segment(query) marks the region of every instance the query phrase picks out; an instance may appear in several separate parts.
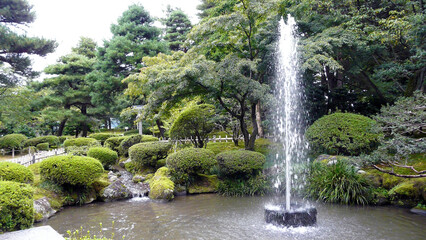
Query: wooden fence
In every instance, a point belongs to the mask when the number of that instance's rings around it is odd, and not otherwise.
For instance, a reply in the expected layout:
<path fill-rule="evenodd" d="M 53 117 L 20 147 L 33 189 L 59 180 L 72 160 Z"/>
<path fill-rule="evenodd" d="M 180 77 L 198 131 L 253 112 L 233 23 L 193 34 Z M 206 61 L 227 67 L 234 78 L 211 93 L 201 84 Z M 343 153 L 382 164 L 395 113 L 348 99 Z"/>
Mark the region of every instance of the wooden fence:
<path fill-rule="evenodd" d="M 26 166 L 28 166 L 35 163 L 40 162 L 46 158 L 53 156 L 65 154 L 65 149 L 63 148 L 57 148 L 59 149 L 55 149 L 48 151 L 42 151 L 35 153 L 22 156 L 6 160 L 5 161 L 16 163 Z"/>

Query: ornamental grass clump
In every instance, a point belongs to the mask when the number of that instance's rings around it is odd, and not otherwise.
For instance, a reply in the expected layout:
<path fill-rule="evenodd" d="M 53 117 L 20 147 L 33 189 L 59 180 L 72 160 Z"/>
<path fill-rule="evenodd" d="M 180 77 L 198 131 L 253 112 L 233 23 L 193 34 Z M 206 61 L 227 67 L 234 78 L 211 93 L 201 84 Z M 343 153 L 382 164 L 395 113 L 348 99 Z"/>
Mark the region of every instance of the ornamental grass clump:
<path fill-rule="evenodd" d="M 27 184 L 20 183 L 9 181 L 0 181 L 0 233 L 5 232 L 19 230 L 29 228 L 32 226 L 34 219 L 33 196 L 33 190 L 31 186 Z"/>
<path fill-rule="evenodd" d="M 87 153 L 87 156 L 90 157 L 97 159 L 101 162 L 105 170 L 109 168 L 116 163 L 117 158 L 118 159 L 118 153 L 108 148 L 102 147 L 92 147 L 94 148 L 90 148 Z"/>
<path fill-rule="evenodd" d="M 152 167 L 156 167 L 159 160 L 166 158 L 171 147 L 171 143 L 159 142 L 147 142 L 143 143 L 139 143 L 129 148 L 129 155 L 132 161 L 141 166 Z"/>
<path fill-rule="evenodd" d="M 357 156 L 363 153 L 369 153 L 377 148 L 381 134 L 380 130 L 377 125 L 376 121 L 361 115 L 350 113 L 334 113 L 334 114 L 323 116 L 312 124 L 306 131 L 306 137 L 310 144 L 313 155 L 325 154 Z"/>
<path fill-rule="evenodd" d="M 90 157 L 76 156 L 67 155 L 65 156 L 57 156 L 48 158 L 41 162 L 40 167 L 40 172 L 42 180 L 49 180 L 59 185 L 87 186 L 93 183 L 103 172 L 103 167 L 99 160 Z"/>
<path fill-rule="evenodd" d="M 21 165 L 17 163 L 5 162 L 0 162 L 0 179 L 4 181 L 11 181 L 23 183 L 32 183 L 34 180 L 34 175 L 32 171 L 26 167 Z"/>

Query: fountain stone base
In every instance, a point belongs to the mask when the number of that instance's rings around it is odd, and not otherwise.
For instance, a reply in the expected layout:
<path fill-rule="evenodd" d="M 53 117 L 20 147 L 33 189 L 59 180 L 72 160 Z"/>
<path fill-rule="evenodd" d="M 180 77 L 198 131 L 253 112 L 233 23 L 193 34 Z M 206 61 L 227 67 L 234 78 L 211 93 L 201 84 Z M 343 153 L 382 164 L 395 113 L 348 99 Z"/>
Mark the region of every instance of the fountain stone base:
<path fill-rule="evenodd" d="M 265 208 L 265 222 L 280 226 L 291 227 L 311 226 L 316 224 L 316 218 L 317 212 L 316 208 L 312 207 L 303 207 L 296 205 L 292 205 L 290 211 L 285 210 L 285 206 L 280 205 L 273 208 Z"/>

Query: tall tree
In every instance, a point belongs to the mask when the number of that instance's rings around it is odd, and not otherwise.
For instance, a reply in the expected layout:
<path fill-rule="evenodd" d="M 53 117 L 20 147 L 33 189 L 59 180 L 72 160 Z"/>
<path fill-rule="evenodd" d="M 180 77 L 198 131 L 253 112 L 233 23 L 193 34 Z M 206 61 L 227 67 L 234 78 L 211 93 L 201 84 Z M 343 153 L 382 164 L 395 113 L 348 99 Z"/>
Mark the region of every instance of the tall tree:
<path fill-rule="evenodd" d="M 83 136 L 87 136 L 88 130 L 89 108 L 93 107 L 90 95 L 91 90 L 86 78 L 88 74 L 92 71 L 95 63 L 95 53 L 96 43 L 92 39 L 82 37 L 77 47 L 72 49 L 72 53 L 61 57 L 58 63 L 53 65 L 48 66 L 44 71 L 48 74 L 57 75 L 56 77 L 45 79 L 40 86 L 42 88 L 47 88 L 52 91 L 52 94 L 48 95 L 47 99 L 50 106 L 54 106 L 56 111 L 59 111 L 61 116 L 60 121 L 61 121 L 57 135 L 62 135 L 63 130 L 68 119 L 72 116 L 79 119 L 78 120 Z"/>
<path fill-rule="evenodd" d="M 53 52 L 56 47 L 56 43 L 53 41 L 35 37 L 29 37 L 24 34 L 16 33 L 17 29 L 21 28 L 34 21 L 35 15 L 30 4 L 25 0 L 2 0 L 0 3 L 0 83 L 0 97 L 9 88 L 14 86 L 24 79 L 33 78 L 38 74 L 31 69 L 31 61 L 28 55 L 35 55 L 44 56 L 49 53 Z"/>
<path fill-rule="evenodd" d="M 164 39 L 169 42 L 169 46 L 171 51 L 182 51 L 187 52 L 187 47 L 184 47 L 184 43 L 186 39 L 187 34 L 188 34 L 192 27 L 191 23 L 188 17 L 182 10 L 178 9 L 173 10 L 170 8 L 167 18 L 162 21 L 166 25 Z"/>

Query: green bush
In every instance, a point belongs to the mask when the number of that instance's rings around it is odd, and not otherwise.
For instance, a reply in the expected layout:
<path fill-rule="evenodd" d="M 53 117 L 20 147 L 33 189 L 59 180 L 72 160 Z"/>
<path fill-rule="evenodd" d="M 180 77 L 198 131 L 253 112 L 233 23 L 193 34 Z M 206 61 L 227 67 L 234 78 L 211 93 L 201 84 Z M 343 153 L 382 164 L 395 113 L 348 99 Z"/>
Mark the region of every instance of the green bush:
<path fill-rule="evenodd" d="M 58 137 L 60 144 L 64 143 L 65 140 L 75 138 L 74 136 L 64 135 L 65 136 L 60 136 Z"/>
<path fill-rule="evenodd" d="M 105 141 L 104 146 L 108 148 L 117 152 L 119 152 L 119 147 L 121 142 L 129 137 L 127 136 L 122 136 L 120 137 L 113 137 L 109 138 Z"/>
<path fill-rule="evenodd" d="M 139 130 L 137 129 L 133 129 L 131 130 L 126 131 L 122 134 L 125 136 L 129 136 L 132 135 L 139 134 Z"/>
<path fill-rule="evenodd" d="M 52 181 L 60 185 L 74 185 L 85 186 L 89 185 L 97 178 L 103 173 L 103 168 L 101 163 L 96 159 L 89 157 L 73 156 L 67 155 L 65 156 L 56 156 L 48 158 L 41 162 L 40 167 L 40 172 L 42 179 Z"/>
<path fill-rule="evenodd" d="M 157 165 L 157 161 L 166 158 L 169 150 L 171 147 L 171 143 L 159 142 L 146 142 L 144 143 L 140 143 L 133 146 L 129 148 L 129 155 L 132 161 L 133 161 L 140 165 L 145 166 L 155 167 Z"/>
<path fill-rule="evenodd" d="M 49 149 L 49 143 L 45 142 L 47 143 L 40 143 L 36 145 L 36 148 L 40 151 L 48 151 Z"/>
<path fill-rule="evenodd" d="M 179 173 L 185 173 L 190 175 L 194 175 L 198 173 L 204 173 L 210 170 L 210 168 L 217 164 L 217 162 L 215 158 L 215 154 L 211 151 L 206 149 L 198 148 L 187 148 L 172 154 L 168 156 L 166 161 L 169 168 Z"/>
<path fill-rule="evenodd" d="M 0 138 L 0 148 L 9 149 L 20 149 L 23 147 L 23 143 L 27 138 L 27 137 L 21 134 L 8 134 L 10 135 L 6 135 Z"/>
<path fill-rule="evenodd" d="M 21 150 L 20 153 L 21 154 L 26 155 L 30 153 L 33 154 L 37 151 L 36 147 L 30 146 L 31 147 L 26 147 Z"/>
<path fill-rule="evenodd" d="M 28 168 L 17 163 L 5 162 L 0 162 L 0 180 L 7 181 L 11 181 L 23 183 L 30 183 L 34 181 L 34 175 L 31 170 L 28 169 Z"/>
<path fill-rule="evenodd" d="M 310 165 L 305 192 L 306 196 L 316 200 L 333 203 L 352 204 L 360 204 L 364 205 L 369 203 L 371 191 L 370 190 L 370 185 L 364 177 L 363 175 L 358 174 L 356 168 L 339 159 L 336 164 L 329 165 L 317 162 Z"/>
<path fill-rule="evenodd" d="M 27 147 L 32 146 L 36 146 L 41 143 L 46 143 L 50 144 L 47 146 L 56 147 L 60 144 L 60 139 L 56 136 L 42 136 L 40 137 L 32 138 L 25 141 L 24 142 L 24 146 Z"/>
<path fill-rule="evenodd" d="M 317 120 L 307 129 L 306 136 L 310 144 L 313 154 L 321 154 L 325 153 L 335 155 L 347 155 L 356 156 L 362 153 L 368 153 L 374 150 L 378 146 L 378 142 L 381 136 L 378 129 L 376 121 L 361 115 L 349 113 L 336 113 L 324 116 Z"/>
<path fill-rule="evenodd" d="M 65 140 L 64 143 L 64 147 L 76 146 L 77 147 L 86 146 L 91 147 L 100 146 L 100 144 L 96 139 L 92 138 L 88 138 L 80 137 L 82 138 L 69 139 Z"/>
<path fill-rule="evenodd" d="M 101 162 L 105 169 L 107 169 L 111 166 L 115 164 L 117 159 L 118 159 L 118 153 L 108 148 L 102 147 L 93 147 L 95 148 L 90 148 L 87 153 L 87 156 L 90 157 L 97 159 Z"/>
<path fill-rule="evenodd" d="M 33 198 L 33 190 L 30 186 L 26 184 L 8 181 L 0 181 L 0 232 L 3 232 L 19 230 L 29 228 L 32 226 L 34 217 Z"/>
<path fill-rule="evenodd" d="M 250 176 L 255 175 L 261 170 L 263 166 L 266 161 L 266 157 L 261 153 L 245 150 L 230 150 L 232 151 L 227 151 L 220 153 L 216 156 L 218 162 L 219 168 L 220 173 L 226 176 L 233 177 L 245 177 L 249 178 Z"/>
<path fill-rule="evenodd" d="M 149 142 L 158 141 L 159 139 L 155 137 L 148 135 L 132 135 L 122 141 L 121 142 L 119 147 L 120 153 L 121 155 L 128 156 L 128 151 L 130 147 L 138 143 L 145 142 Z"/>
<path fill-rule="evenodd" d="M 97 140 L 103 145 L 104 145 L 104 142 L 109 138 L 113 137 L 117 137 L 117 135 L 116 134 L 106 133 L 94 133 L 89 135 L 90 138 L 93 138 Z"/>

